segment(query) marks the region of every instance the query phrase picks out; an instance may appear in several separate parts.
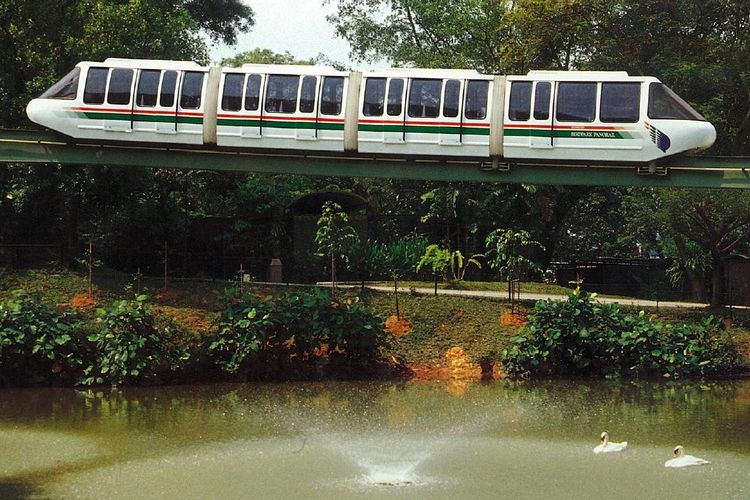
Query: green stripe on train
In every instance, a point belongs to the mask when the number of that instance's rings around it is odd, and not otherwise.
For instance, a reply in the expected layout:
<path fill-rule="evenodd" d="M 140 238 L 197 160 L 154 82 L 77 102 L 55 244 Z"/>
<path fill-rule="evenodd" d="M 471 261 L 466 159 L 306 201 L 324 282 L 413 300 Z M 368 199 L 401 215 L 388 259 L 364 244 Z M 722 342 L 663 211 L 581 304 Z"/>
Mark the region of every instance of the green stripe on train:
<path fill-rule="evenodd" d="M 490 132 L 488 128 L 480 128 L 453 126 L 410 125 L 390 125 L 368 124 L 359 124 L 358 130 L 362 132 L 378 132 L 404 133 L 405 128 L 407 133 L 445 134 L 459 135 L 458 134 L 466 135 L 489 136 Z"/>
<path fill-rule="evenodd" d="M 223 126 L 234 126 L 257 127 L 269 128 L 292 129 L 302 129 L 333 130 L 344 131 L 344 124 L 342 123 L 312 122 L 273 121 L 253 119 L 230 119 L 218 118 L 217 124 Z"/>
<path fill-rule="evenodd" d="M 175 123 L 175 115 L 153 115 L 118 113 L 96 112 L 76 112 L 79 118 L 84 118 L 98 120 L 127 121 L 150 122 Z M 181 116 L 177 116 L 177 123 L 188 124 L 194 124 L 203 125 L 203 117 Z"/>
<path fill-rule="evenodd" d="M 636 139 L 641 137 L 639 133 L 624 131 L 603 131 L 581 130 L 559 130 L 521 129 L 512 129 L 506 128 L 503 132 L 505 136 L 512 137 L 536 137 L 549 138 L 553 137 L 558 138 L 572 138 L 595 139 Z"/>

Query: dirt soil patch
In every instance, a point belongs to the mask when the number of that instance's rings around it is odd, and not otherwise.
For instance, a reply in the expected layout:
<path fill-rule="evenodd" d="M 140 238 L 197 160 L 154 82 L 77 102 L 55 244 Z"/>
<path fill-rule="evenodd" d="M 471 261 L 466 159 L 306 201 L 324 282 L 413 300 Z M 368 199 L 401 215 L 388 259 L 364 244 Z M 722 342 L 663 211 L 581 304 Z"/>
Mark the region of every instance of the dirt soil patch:
<path fill-rule="evenodd" d="M 408 334 L 412 332 L 413 328 L 411 322 L 402 316 L 403 317 L 397 317 L 396 315 L 392 315 L 386 319 L 385 326 L 386 331 L 390 332 L 397 336 L 403 336 Z"/>

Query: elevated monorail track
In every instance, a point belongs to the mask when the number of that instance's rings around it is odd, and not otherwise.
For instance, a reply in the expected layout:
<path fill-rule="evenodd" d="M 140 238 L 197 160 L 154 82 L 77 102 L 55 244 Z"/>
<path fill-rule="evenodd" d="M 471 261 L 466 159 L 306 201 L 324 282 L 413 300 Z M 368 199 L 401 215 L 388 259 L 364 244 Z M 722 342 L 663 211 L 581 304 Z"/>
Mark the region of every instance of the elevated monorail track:
<path fill-rule="evenodd" d="M 0 163 L 52 164 L 202 170 L 345 177 L 362 177 L 427 180 L 564 185 L 670 187 L 720 188 L 750 189 L 750 157 L 682 156 L 671 157 L 660 161 L 649 168 L 630 165 L 573 165 L 567 166 L 512 163 L 494 169 L 488 164 L 471 160 L 409 159 L 385 158 L 372 155 L 346 156 L 328 156 L 324 154 L 287 153 L 279 154 L 224 150 L 130 144 L 126 145 L 77 143 L 48 132 L 21 130 L 0 130 Z"/>

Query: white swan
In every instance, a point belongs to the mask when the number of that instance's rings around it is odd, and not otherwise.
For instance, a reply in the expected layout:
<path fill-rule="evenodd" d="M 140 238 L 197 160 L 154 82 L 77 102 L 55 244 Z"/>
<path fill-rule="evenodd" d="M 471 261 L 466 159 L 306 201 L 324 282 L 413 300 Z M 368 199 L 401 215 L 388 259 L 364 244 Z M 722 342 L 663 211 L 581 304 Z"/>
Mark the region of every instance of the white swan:
<path fill-rule="evenodd" d="M 618 443 L 609 442 L 609 437 L 607 431 L 601 433 L 600 440 L 600 444 L 593 449 L 594 453 L 598 454 L 602 453 L 617 452 L 622 451 L 626 449 L 628 444 L 627 441 Z"/>
<path fill-rule="evenodd" d="M 673 458 L 665 462 L 665 467 L 678 468 L 699 465 L 709 464 L 712 462 L 689 455 L 685 455 L 684 449 L 681 445 L 674 448 L 673 453 Z"/>

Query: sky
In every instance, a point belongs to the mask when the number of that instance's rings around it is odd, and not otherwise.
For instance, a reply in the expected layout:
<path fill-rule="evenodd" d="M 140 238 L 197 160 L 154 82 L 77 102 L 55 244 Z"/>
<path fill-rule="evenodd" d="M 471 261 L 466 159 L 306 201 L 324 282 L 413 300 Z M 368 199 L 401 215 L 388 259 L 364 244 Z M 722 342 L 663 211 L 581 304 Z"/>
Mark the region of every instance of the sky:
<path fill-rule="evenodd" d="M 333 28 L 324 18 L 335 11 L 335 2 L 323 5 L 323 0 L 244 0 L 255 12 L 255 24 L 250 33 L 240 35 L 236 46 L 232 47 L 222 45 L 211 47 L 210 54 L 212 61 L 217 62 L 226 57 L 257 48 L 267 48 L 279 53 L 288 51 L 299 59 L 313 58 L 321 52 L 333 61 L 340 62 L 349 67 L 365 70 L 375 68 L 382 68 L 386 64 L 354 63 L 349 57 L 349 44 L 345 40 L 335 37 Z"/>

